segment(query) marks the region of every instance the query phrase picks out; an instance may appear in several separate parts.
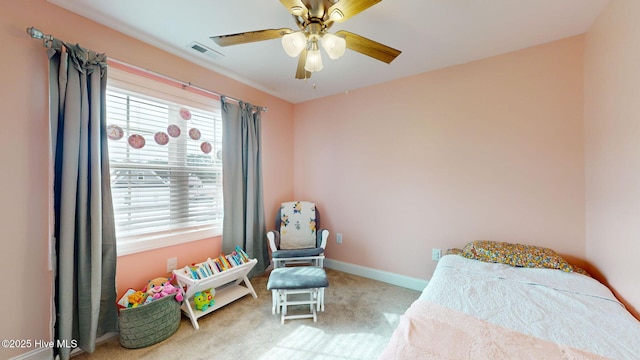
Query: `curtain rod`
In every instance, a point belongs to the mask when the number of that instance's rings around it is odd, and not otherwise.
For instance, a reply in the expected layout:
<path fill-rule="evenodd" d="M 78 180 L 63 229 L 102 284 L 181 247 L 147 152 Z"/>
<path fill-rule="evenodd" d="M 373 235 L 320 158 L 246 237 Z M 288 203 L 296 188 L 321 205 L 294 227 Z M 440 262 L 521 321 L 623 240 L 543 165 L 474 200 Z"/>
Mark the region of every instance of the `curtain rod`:
<path fill-rule="evenodd" d="M 180 84 L 183 88 L 190 87 L 200 91 L 231 100 L 240 103 L 242 100 L 209 90 L 193 84 L 191 82 L 187 82 L 176 79 L 157 72 L 144 68 L 129 64 L 120 60 L 109 58 L 108 60 L 139 71 L 145 72 L 157 77 Z M 269 108 L 261 106 L 255 106 L 260 111 L 267 112 Z"/>
<path fill-rule="evenodd" d="M 163 79 L 181 84 L 182 88 L 190 87 L 200 91 L 231 100 L 239 103 L 243 100 L 238 99 L 194 85 L 190 82 L 183 81 L 158 73 L 154 71 L 129 64 L 120 60 L 109 58 L 108 61 L 112 61 L 125 66 L 132 68 L 136 70 L 145 72 Z M 27 28 L 27 33 L 34 39 L 43 39 L 43 46 L 50 48 L 54 40 L 56 40 L 51 34 L 45 34 L 41 31 L 33 27 Z M 255 106 L 260 111 L 267 112 L 269 108 L 261 106 Z"/>

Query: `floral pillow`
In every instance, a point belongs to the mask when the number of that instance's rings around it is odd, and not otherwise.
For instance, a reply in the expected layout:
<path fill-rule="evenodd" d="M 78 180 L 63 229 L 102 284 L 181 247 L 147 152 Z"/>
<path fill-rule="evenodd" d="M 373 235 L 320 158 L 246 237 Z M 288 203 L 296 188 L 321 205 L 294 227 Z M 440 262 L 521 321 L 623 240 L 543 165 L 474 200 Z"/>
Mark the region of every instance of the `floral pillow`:
<path fill-rule="evenodd" d="M 462 249 L 456 248 L 450 248 L 445 251 L 445 255 L 460 255 L 462 253 Z"/>
<path fill-rule="evenodd" d="M 479 240 L 468 243 L 459 254 L 464 257 L 478 260 L 486 262 L 501 263 L 517 267 L 559 269 L 568 272 L 574 271 L 574 267 L 553 250 L 547 248 L 535 246 L 483 240 Z M 582 272 L 583 270 L 576 267 L 576 272 Z"/>

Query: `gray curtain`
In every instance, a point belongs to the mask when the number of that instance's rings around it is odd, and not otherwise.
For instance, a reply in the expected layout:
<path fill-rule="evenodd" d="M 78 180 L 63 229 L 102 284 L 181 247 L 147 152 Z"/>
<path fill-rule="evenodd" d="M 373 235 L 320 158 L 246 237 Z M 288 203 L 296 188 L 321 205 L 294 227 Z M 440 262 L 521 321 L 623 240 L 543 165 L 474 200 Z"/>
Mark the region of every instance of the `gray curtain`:
<path fill-rule="evenodd" d="M 106 56 L 55 40 L 48 51 L 50 74 L 50 118 L 52 150 L 54 157 L 54 187 L 55 237 L 54 288 L 56 354 L 63 359 L 68 359 L 72 347 L 79 347 L 88 353 L 95 350 L 96 338 L 110 332 L 116 332 L 118 327 L 115 280 L 116 260 L 116 247 L 105 124 L 106 80 Z"/>
<path fill-rule="evenodd" d="M 238 244 L 252 257 L 259 261 L 249 275 L 262 274 L 269 265 L 269 258 L 267 249 L 262 177 L 261 146 L 261 116 L 260 109 L 247 103 L 242 102 L 236 103 L 222 97 L 223 143 L 222 159 L 223 163 L 223 184 L 224 214 L 222 248 L 223 252 L 228 253 L 233 251 Z"/>

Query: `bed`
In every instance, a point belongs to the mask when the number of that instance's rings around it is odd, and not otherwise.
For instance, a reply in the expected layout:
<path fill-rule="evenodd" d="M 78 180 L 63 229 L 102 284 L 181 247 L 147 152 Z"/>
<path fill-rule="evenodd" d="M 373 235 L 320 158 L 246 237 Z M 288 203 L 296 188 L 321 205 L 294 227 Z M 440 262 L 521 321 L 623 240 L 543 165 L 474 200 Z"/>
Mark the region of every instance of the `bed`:
<path fill-rule="evenodd" d="M 380 359 L 640 359 L 640 324 L 614 296 L 608 288 L 549 249 L 524 245 L 484 241 L 476 241 L 441 258 L 429 283 L 420 296 L 403 315 Z"/>

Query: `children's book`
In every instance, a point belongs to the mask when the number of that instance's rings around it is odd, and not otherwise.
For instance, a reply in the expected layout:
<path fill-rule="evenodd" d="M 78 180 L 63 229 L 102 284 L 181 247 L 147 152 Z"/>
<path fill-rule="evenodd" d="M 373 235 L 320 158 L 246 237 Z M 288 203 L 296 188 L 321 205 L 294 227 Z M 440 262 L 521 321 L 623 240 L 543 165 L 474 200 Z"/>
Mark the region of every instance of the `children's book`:
<path fill-rule="evenodd" d="M 244 262 L 246 262 L 250 261 L 250 259 L 248 255 L 240 246 L 236 246 L 235 251 L 242 257 Z"/>

